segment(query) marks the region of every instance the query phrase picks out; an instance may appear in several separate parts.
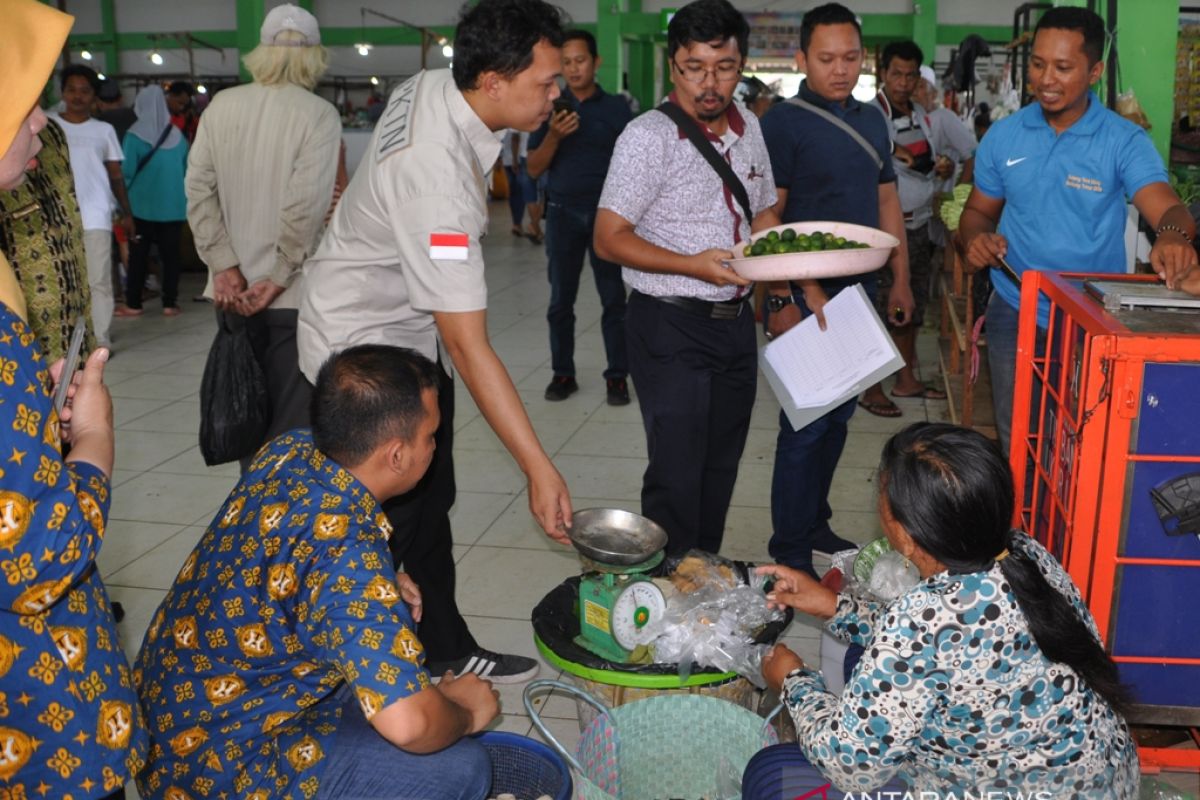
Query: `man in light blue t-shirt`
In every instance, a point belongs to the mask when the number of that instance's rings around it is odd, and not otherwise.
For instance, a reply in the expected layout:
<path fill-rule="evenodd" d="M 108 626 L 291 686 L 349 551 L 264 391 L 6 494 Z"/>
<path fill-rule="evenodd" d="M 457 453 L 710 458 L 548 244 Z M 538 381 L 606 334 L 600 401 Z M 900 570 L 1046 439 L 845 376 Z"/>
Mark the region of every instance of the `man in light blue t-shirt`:
<path fill-rule="evenodd" d="M 976 155 L 975 185 L 961 218 L 960 233 L 966 245 L 969 269 L 996 267 L 1004 257 L 1018 274 L 1028 270 L 1125 272 L 1126 257 L 1124 238 L 1127 197 L 1158 234 L 1150 256 L 1153 269 L 1173 289 L 1197 263 L 1194 221 L 1169 184 L 1164 164 L 1143 130 L 1104 107 L 1089 87 L 1100 78 L 1105 34 L 1103 22 L 1096 14 L 1081 8 L 1060 7 L 1047 11 L 1037 24 L 1028 78 L 1038 102 L 995 124 L 981 142 Z M 1020 288 L 996 268 L 991 271 L 994 291 L 986 311 L 993 399 L 1001 447 L 1008 451 L 1013 399 Z M 1047 310 L 1039 309 L 1039 323 L 1045 328 Z"/>

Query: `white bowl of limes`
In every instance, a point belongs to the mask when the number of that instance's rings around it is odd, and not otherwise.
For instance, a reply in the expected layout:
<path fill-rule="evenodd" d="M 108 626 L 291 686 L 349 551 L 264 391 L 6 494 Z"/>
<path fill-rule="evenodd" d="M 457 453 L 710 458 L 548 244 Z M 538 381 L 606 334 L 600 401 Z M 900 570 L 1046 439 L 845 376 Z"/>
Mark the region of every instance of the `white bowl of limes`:
<path fill-rule="evenodd" d="M 757 232 L 749 239 L 736 244 L 733 249 L 737 256 L 728 263 L 738 274 L 748 279 L 760 281 L 831 278 L 870 272 L 883 266 L 899 243 L 898 239 L 885 231 L 855 224 L 829 221 L 814 221 L 785 224 Z"/>

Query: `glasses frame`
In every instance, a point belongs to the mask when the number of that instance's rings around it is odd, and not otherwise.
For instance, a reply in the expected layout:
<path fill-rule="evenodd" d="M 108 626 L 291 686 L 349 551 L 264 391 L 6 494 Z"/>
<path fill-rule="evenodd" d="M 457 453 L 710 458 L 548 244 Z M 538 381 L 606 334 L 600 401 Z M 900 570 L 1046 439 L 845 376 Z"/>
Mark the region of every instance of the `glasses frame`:
<path fill-rule="evenodd" d="M 739 64 L 734 67 L 734 72 L 727 77 L 722 77 L 719 73 L 721 65 L 712 68 L 702 67 L 697 68 L 701 76 L 697 79 L 689 76 L 689 70 L 679 64 L 673 57 L 670 61 L 682 80 L 690 84 L 697 85 L 702 85 L 710 75 L 717 84 L 740 78 L 744 69 L 744 65 Z"/>

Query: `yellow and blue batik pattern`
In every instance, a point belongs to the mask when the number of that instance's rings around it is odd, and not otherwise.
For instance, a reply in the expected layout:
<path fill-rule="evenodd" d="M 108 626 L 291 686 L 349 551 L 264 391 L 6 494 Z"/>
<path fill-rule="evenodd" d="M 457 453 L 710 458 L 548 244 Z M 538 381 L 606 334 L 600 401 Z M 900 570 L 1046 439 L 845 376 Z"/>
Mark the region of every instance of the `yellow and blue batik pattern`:
<path fill-rule="evenodd" d="M 119 788 L 143 765 L 148 745 L 128 666 L 121 651 L 109 601 L 94 562 L 102 542 L 110 500 L 110 481 L 97 467 L 81 462 L 65 463 L 61 454 L 57 416 L 52 409 L 49 374 L 30 327 L 5 306 L 0 306 L 0 610 L 0 800 L 85 799 L 107 796 Z"/>
<path fill-rule="evenodd" d="M 310 798 L 315 795 L 338 721 L 339 702 L 320 702 L 348 682 L 368 719 L 379 710 L 430 685 L 413 622 L 397 588 L 386 541 L 391 530 L 374 497 L 354 477 L 314 447 L 309 431 L 297 430 L 277 438 L 259 454 L 182 567 L 170 592 L 153 618 L 134 670 L 152 736 L 150 764 L 137 783 L 144 799 L 181 800 L 188 798 Z"/>

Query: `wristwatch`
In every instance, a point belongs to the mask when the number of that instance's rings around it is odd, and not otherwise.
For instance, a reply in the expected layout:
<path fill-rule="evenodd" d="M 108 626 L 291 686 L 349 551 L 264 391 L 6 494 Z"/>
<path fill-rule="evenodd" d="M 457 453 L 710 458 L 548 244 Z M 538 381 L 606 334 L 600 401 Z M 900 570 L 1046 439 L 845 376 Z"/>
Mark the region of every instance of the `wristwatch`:
<path fill-rule="evenodd" d="M 772 294 L 768 294 L 766 299 L 767 309 L 772 313 L 778 313 L 787 305 L 794 303 L 794 299 L 790 294 L 785 296 L 776 295 Z"/>

